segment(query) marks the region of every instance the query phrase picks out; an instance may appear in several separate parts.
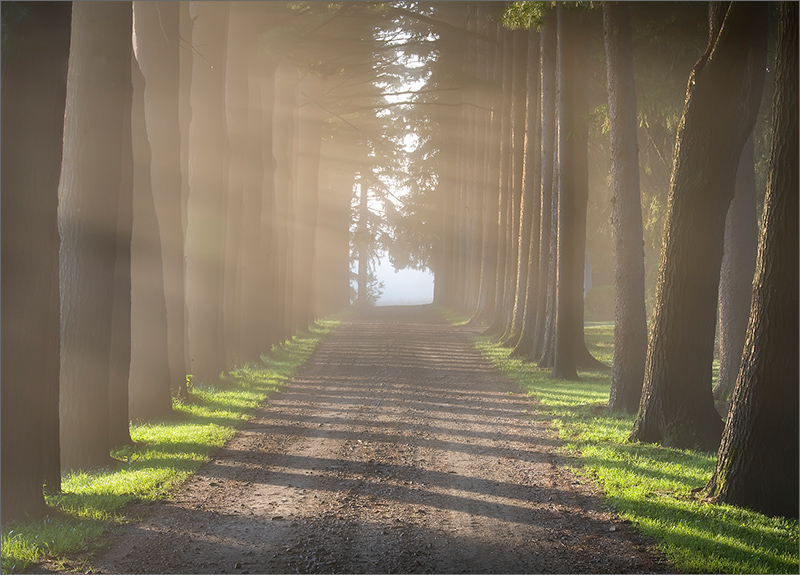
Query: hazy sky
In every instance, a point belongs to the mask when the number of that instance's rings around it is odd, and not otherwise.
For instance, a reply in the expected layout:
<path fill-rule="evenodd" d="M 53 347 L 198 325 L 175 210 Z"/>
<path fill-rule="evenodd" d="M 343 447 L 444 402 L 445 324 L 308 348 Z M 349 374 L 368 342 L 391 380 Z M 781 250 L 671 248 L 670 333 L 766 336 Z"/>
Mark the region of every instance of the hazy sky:
<path fill-rule="evenodd" d="M 384 290 L 376 305 L 407 305 L 432 303 L 433 297 L 433 275 L 428 271 L 422 271 L 406 269 L 396 272 L 387 258 L 382 258 L 376 268 L 376 273 L 379 279 L 384 282 Z"/>

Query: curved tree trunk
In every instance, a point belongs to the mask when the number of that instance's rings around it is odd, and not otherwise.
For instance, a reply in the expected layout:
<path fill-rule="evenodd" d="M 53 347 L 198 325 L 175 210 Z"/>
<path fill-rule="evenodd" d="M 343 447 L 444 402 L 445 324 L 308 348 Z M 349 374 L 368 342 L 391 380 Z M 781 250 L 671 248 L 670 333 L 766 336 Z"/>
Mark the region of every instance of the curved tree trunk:
<path fill-rule="evenodd" d="M 59 178 L 61 165 L 72 6 L 70 2 L 7 3 L 2 3 L 2 120 L 1 223 L 2 237 L 1 276 L 2 354 L 1 421 L 2 426 L 1 501 L 3 523 L 43 516 L 48 510 L 44 502 L 42 484 L 51 492 L 61 491 L 58 425 L 59 386 L 59 244 L 57 219 Z"/>
<path fill-rule="evenodd" d="M 767 4 L 734 2 L 729 7 L 719 34 L 711 36 L 708 49 L 690 75 L 685 106 L 677 137 L 676 153 L 668 203 L 668 210 L 646 366 L 643 394 L 632 435 L 633 440 L 710 451 L 718 447 L 723 424 L 715 409 L 711 389 L 711 374 L 720 266 L 723 250 L 725 218 L 734 190 L 736 169 L 744 143 L 754 124 L 763 87 L 766 59 Z"/>
<path fill-rule="evenodd" d="M 793 2 L 782 2 L 779 14 L 773 119 L 773 137 L 762 233 L 744 354 L 721 444 L 715 471 L 705 490 L 719 502 L 748 507 L 764 514 L 798 518 L 798 377 L 798 312 L 798 256 L 798 190 L 800 186 L 798 133 L 798 4 Z"/>
<path fill-rule="evenodd" d="M 732 392 L 739 371 L 751 304 L 752 289 L 758 246 L 758 224 L 757 219 L 753 137 L 751 135 L 745 144 L 739 163 L 736 179 L 736 189 L 726 217 L 724 250 L 720 274 L 719 300 L 719 376 L 714 391 L 715 400 L 727 400 Z"/>
<path fill-rule="evenodd" d="M 644 280 L 644 246 L 639 175 L 636 98 L 628 5 L 622 2 L 604 2 L 603 7 L 610 130 L 610 156 L 613 191 L 612 204 L 615 274 L 615 301 L 614 354 L 609 405 L 609 409 L 632 413 L 637 411 L 641 395 L 647 346 L 647 328 Z"/>
<path fill-rule="evenodd" d="M 122 119 L 127 91 L 119 87 L 130 84 L 132 9 L 131 2 L 74 3 L 64 131 L 64 147 L 59 208 L 61 303 L 61 395 L 60 408 L 61 460 L 63 469 L 88 469 L 111 463 L 109 435 L 109 366 L 112 318 L 122 147 Z"/>

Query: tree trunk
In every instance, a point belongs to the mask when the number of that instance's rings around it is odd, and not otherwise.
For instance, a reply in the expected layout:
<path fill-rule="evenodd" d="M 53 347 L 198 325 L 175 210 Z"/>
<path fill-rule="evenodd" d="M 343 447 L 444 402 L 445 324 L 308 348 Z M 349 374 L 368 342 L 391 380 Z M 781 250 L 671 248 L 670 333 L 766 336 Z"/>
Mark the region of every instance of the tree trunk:
<path fill-rule="evenodd" d="M 758 246 L 758 231 L 753 138 L 751 134 L 744 146 L 737 171 L 735 193 L 726 218 L 724 248 L 720 274 L 719 299 L 719 377 L 713 392 L 716 400 L 728 400 L 732 391 L 739 371 L 751 304 L 752 289 Z"/>
<path fill-rule="evenodd" d="M 798 4 L 793 2 L 782 2 L 779 13 L 773 118 L 773 139 L 760 245 L 744 354 L 721 444 L 715 471 L 705 490 L 719 502 L 747 507 L 768 515 L 798 517 L 798 382 L 800 375 L 798 368 L 798 256 L 798 189 L 800 182 L 798 159 L 800 152 L 798 126 Z"/>
<path fill-rule="evenodd" d="M 177 193 L 182 184 L 181 171 L 181 144 L 179 100 L 180 71 L 180 3 L 136 1 L 134 5 L 135 17 L 136 57 L 144 79 L 144 110 L 148 140 L 151 150 L 151 180 L 162 253 L 171 389 L 174 394 L 185 393 L 186 370 L 184 343 L 185 338 L 184 321 L 184 243 L 181 194 Z"/>
<path fill-rule="evenodd" d="M 130 433 L 129 388 L 131 357 L 131 314 L 132 306 L 131 249 L 133 218 L 134 162 L 132 140 L 132 129 L 133 79 L 131 76 L 124 88 L 127 92 L 122 120 L 122 145 L 120 190 L 117 229 L 118 238 L 115 262 L 114 298 L 112 312 L 112 330 L 110 346 L 109 385 L 109 444 L 115 448 L 133 443 Z M 131 65 L 133 70 L 133 49 L 131 45 Z"/>
<path fill-rule="evenodd" d="M 534 322 L 532 350 L 528 359 L 538 362 L 543 357 L 547 314 L 551 243 L 552 241 L 552 201 L 554 166 L 555 121 L 556 47 L 557 34 L 554 9 L 548 9 L 545 14 L 541 34 L 541 76 L 540 80 L 541 100 L 540 104 L 541 112 L 541 199 L 539 233 L 539 254 L 537 274 L 537 297 Z"/>
<path fill-rule="evenodd" d="M 188 328 L 191 370 L 196 382 L 215 382 L 226 367 L 222 326 L 220 320 L 224 253 L 224 160 L 226 135 L 224 97 L 224 58 L 229 4 L 222 2 L 190 2 L 190 10 L 193 20 L 192 43 L 200 53 L 196 53 L 192 61 L 192 85 L 190 94 L 192 114 L 189 137 L 189 192 L 187 208 L 186 255 L 186 297 L 189 317 Z"/>
<path fill-rule="evenodd" d="M 61 394 L 60 407 L 61 461 L 63 469 L 88 469 L 111 463 L 109 436 L 109 369 L 117 231 L 122 150 L 122 119 L 127 91 L 120 88 L 130 84 L 132 7 L 130 2 L 74 3 L 64 131 L 64 145 L 59 208 L 61 303 Z"/>
<path fill-rule="evenodd" d="M 47 512 L 42 485 L 52 492 L 61 491 L 58 425 L 59 386 L 59 244 L 57 219 L 59 178 L 61 164 L 72 2 L 4 2 L 2 6 L 2 149 L 1 242 L 2 385 L 1 390 L 2 457 L 1 500 L 3 526 L 10 521 L 41 517 Z"/>
<path fill-rule="evenodd" d="M 753 127 L 763 87 L 766 59 L 767 4 L 732 2 L 719 34 L 711 37 L 707 50 L 690 75 L 685 107 L 679 128 L 668 205 L 642 399 L 632 434 L 632 440 L 710 451 L 718 448 L 723 424 L 714 407 L 711 386 L 711 376 L 720 264 L 722 260 L 725 218 L 734 190 L 736 169 L 743 145 Z"/>
<path fill-rule="evenodd" d="M 529 31 L 527 70 L 527 100 L 526 111 L 525 150 L 523 172 L 522 220 L 520 238 L 520 260 L 518 271 L 521 280 L 524 273 L 524 281 L 520 281 L 518 285 L 517 301 L 514 312 L 516 317 L 512 322 L 512 332 L 516 331 L 518 335 L 513 343 L 515 347 L 511 356 L 528 358 L 532 350 L 535 307 L 538 296 L 538 288 L 541 194 L 541 169 L 540 90 L 540 40 L 538 32 Z"/>
<path fill-rule="evenodd" d="M 184 40 L 179 55 L 179 107 L 180 145 L 181 201 L 181 227 L 184 244 L 181 266 L 184 279 L 184 288 L 182 293 L 183 303 L 183 352 L 185 371 L 189 373 L 191 364 L 189 347 L 188 310 L 188 305 L 186 297 L 186 273 L 187 249 L 186 242 L 188 223 L 189 168 L 190 127 L 192 117 L 191 100 L 191 93 L 193 58 L 192 52 Z M 191 39 L 193 26 L 189 8 L 190 2 L 179 2 L 180 35 L 182 39 Z M 184 397 L 188 396 L 187 383 L 187 377 L 178 384 L 177 396 Z"/>
<path fill-rule="evenodd" d="M 641 396 L 647 345 L 647 329 L 644 280 L 644 247 L 639 178 L 637 127 L 637 112 L 630 25 L 628 5 L 621 2 L 604 2 L 603 7 L 610 131 L 610 155 L 613 192 L 612 205 L 615 275 L 615 302 L 614 353 L 609 409 L 636 414 Z"/>
<path fill-rule="evenodd" d="M 172 411 L 168 342 L 167 309 L 164 288 L 163 263 L 160 237 L 151 178 L 151 161 L 152 155 L 146 132 L 144 94 L 144 80 L 135 58 L 132 63 L 133 97 L 131 116 L 131 127 L 133 158 L 133 218 L 131 248 L 131 357 L 129 387 L 129 415 L 131 419 L 144 421 L 167 417 Z"/>
<path fill-rule="evenodd" d="M 588 189 L 584 188 L 583 178 L 586 167 L 583 161 L 587 127 L 582 118 L 585 106 L 582 94 L 583 86 L 582 78 L 583 72 L 584 42 L 578 22 L 580 15 L 562 5 L 557 6 L 558 17 L 558 55 L 560 71 L 558 144 L 559 150 L 558 275 L 556 311 L 555 349 L 552 378 L 557 379 L 577 380 L 578 342 L 577 336 L 582 333 L 582 314 L 583 260 L 580 248 L 580 234 L 585 234 L 585 216 L 584 228 L 580 229 L 580 208 L 585 205 Z"/>

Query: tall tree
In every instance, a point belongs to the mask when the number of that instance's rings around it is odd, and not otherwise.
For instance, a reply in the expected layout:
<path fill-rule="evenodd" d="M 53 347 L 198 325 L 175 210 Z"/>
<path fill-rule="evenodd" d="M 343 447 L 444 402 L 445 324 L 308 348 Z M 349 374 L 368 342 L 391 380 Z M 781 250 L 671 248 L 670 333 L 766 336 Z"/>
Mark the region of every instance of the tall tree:
<path fill-rule="evenodd" d="M 3 523 L 44 515 L 47 509 L 43 497 L 43 482 L 49 491 L 60 491 L 60 474 L 58 420 L 59 390 L 59 292 L 58 287 L 59 245 L 57 219 L 58 193 L 62 148 L 72 5 L 68 2 L 3 2 L 2 7 L 2 173 L 1 241 L 2 313 L 2 424 L 1 499 Z"/>
<path fill-rule="evenodd" d="M 186 253 L 186 296 L 188 311 L 188 334 L 191 366 L 190 370 L 196 381 L 215 381 L 226 367 L 221 319 L 224 248 L 224 216 L 225 180 L 223 171 L 226 142 L 224 95 L 224 61 L 229 4 L 224 2 L 190 2 L 190 11 L 193 19 L 192 44 L 196 51 L 192 60 L 191 108 L 192 114 L 189 137 L 189 191 L 187 208 Z"/>
<path fill-rule="evenodd" d="M 723 424 L 714 407 L 711 386 L 711 372 L 720 266 L 723 249 L 725 218 L 734 190 L 736 168 L 744 143 L 754 124 L 763 87 L 766 62 L 767 5 L 762 3 L 734 2 L 727 7 L 722 25 L 718 31 L 712 25 L 708 47 L 690 75 L 684 110 L 678 133 L 673 171 L 646 366 L 643 394 L 631 437 L 635 440 L 710 451 L 718 447 Z"/>
<path fill-rule="evenodd" d="M 720 502 L 748 507 L 765 514 L 798 518 L 798 379 L 800 375 L 798 368 L 798 289 L 798 191 L 800 184 L 797 161 L 800 154 L 798 123 L 798 78 L 798 5 L 794 2 L 781 2 L 779 15 L 773 117 L 773 137 L 765 207 L 751 309 L 744 354 L 721 444 L 714 473 L 705 491 Z"/>
<path fill-rule="evenodd" d="M 752 286 L 758 247 L 757 199 L 754 166 L 754 144 L 752 134 L 744 145 L 737 172 L 735 192 L 726 216 L 724 252 L 721 265 L 719 295 L 719 380 L 714 388 L 714 397 L 718 400 L 729 399 L 739 371 L 751 304 Z"/>
<path fill-rule="evenodd" d="M 136 59 L 132 61 L 133 97 L 131 111 L 131 136 L 133 159 L 133 189 L 131 255 L 131 346 L 129 392 L 129 417 L 135 420 L 149 420 L 168 416 L 172 410 L 168 337 L 167 308 L 164 286 L 164 271 L 161 236 L 157 218 L 151 174 L 152 154 L 146 129 L 144 79 Z"/>
<path fill-rule="evenodd" d="M 62 469 L 85 469 L 110 463 L 109 424 L 109 367 L 119 194 L 121 177 L 122 137 L 122 119 L 131 71 L 132 6 L 130 2 L 74 3 L 64 133 L 64 146 L 59 204 L 61 308 L 61 383 L 60 420 Z"/>
<path fill-rule="evenodd" d="M 645 301 L 644 248 L 639 177 L 636 94 L 634 76 L 630 21 L 627 4 L 620 2 L 603 2 L 603 8 L 610 132 L 610 155 L 613 192 L 612 203 L 615 273 L 615 299 L 614 354 L 609 405 L 611 409 L 632 413 L 636 413 L 641 395 L 647 345 L 647 329 Z"/>
<path fill-rule="evenodd" d="M 181 76 L 180 63 L 180 3 L 136 1 L 134 5 L 135 19 L 136 59 L 144 79 L 144 111 L 149 145 L 152 151 L 150 164 L 152 192 L 154 198 L 163 263 L 164 292 L 165 296 L 171 388 L 178 395 L 185 391 L 186 366 L 184 344 L 184 239 L 182 219 L 181 174 L 181 147 L 179 89 Z"/>

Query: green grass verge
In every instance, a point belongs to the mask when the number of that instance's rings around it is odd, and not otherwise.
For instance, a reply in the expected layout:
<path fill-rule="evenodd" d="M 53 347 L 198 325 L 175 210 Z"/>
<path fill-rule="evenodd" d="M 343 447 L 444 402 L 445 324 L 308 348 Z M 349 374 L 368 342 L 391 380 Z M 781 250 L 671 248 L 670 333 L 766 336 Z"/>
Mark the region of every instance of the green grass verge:
<path fill-rule="evenodd" d="M 121 507 L 134 500 L 155 501 L 166 496 L 192 474 L 234 435 L 241 423 L 253 417 L 259 407 L 288 381 L 308 358 L 325 335 L 335 328 L 338 320 L 319 321 L 310 331 L 274 348 L 268 356 L 262 356 L 262 363 L 240 367 L 223 376 L 215 385 L 197 385 L 190 389 L 190 401 L 173 400 L 173 420 L 131 424 L 130 433 L 136 444 L 111 453 L 120 462 L 115 468 L 66 474 L 63 478 L 62 494 L 46 497 L 53 513 L 42 521 L 2 525 L 2 573 L 23 572 L 45 559 L 52 561 L 63 570 L 73 570 L 82 566 L 66 564 L 66 556 L 91 550 L 102 545 L 102 535 L 110 527 L 123 521 Z"/>
<path fill-rule="evenodd" d="M 610 385 L 610 372 L 579 372 L 580 382 L 555 381 L 550 378 L 550 371 L 508 357 L 510 351 L 485 338 L 477 338 L 476 345 L 493 364 L 513 379 L 538 403 L 537 412 L 552 422 L 565 444 L 565 452 L 576 471 L 589 477 L 604 490 L 606 499 L 624 519 L 629 520 L 646 536 L 652 539 L 680 572 L 717 573 L 798 573 L 798 522 L 768 517 L 739 507 L 706 503 L 693 497 L 690 490 L 706 484 L 714 469 L 716 454 L 666 448 L 654 445 L 627 442 L 634 418 L 609 411 L 607 407 Z M 607 322 L 586 326 L 587 343 L 594 356 L 610 366 L 613 352 L 613 326 Z"/>

